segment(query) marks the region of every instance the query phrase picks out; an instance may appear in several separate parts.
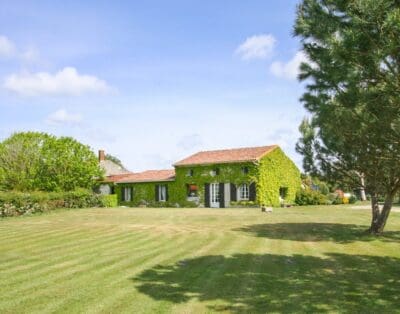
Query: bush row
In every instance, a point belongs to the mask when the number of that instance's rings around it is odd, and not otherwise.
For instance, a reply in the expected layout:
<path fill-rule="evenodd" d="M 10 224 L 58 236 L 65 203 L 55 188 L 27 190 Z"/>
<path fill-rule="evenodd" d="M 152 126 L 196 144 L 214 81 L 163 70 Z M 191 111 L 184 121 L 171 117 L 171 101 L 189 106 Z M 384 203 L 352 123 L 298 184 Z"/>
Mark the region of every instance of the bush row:
<path fill-rule="evenodd" d="M 322 194 L 321 192 L 310 189 L 303 189 L 298 191 L 296 195 L 295 203 L 298 205 L 326 205 L 349 204 L 353 204 L 358 200 L 354 195 L 349 198 L 345 197 L 341 197 L 334 193 L 331 193 L 327 195 Z"/>
<path fill-rule="evenodd" d="M 230 202 L 230 206 L 235 207 L 241 208 L 254 207 L 258 207 L 257 203 L 253 201 L 247 201 L 241 200 L 243 201 L 232 201 Z"/>
<path fill-rule="evenodd" d="M 194 202 L 192 201 L 170 202 L 170 201 L 163 202 L 151 201 L 141 200 L 137 203 L 133 202 L 129 203 L 127 203 L 128 206 L 137 207 L 160 208 L 194 208 L 199 206 Z"/>
<path fill-rule="evenodd" d="M 81 189 L 76 191 L 66 192 L 32 192 L 28 193 L 16 192 L 0 192 L 0 217 L 16 216 L 49 211 L 58 208 L 77 208 L 100 207 L 113 207 L 117 206 L 117 200 L 116 195 L 101 195 L 92 193 L 91 191 Z"/>

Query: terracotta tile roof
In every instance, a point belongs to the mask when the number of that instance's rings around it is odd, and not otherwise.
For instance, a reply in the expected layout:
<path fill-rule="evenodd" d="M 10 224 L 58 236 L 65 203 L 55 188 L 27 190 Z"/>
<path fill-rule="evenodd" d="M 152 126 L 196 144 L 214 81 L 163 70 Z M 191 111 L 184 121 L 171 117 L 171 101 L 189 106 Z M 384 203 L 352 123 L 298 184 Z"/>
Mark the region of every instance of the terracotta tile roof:
<path fill-rule="evenodd" d="M 148 170 L 143 172 L 137 173 L 133 173 L 130 175 L 117 181 L 117 183 L 125 183 L 146 182 L 154 182 L 171 181 L 175 179 L 175 171 L 174 169 L 170 169 L 168 170 Z"/>
<path fill-rule="evenodd" d="M 106 178 L 102 181 L 105 182 L 113 182 L 115 183 L 123 179 L 129 178 L 130 176 L 134 174 L 135 173 L 125 173 L 123 174 L 111 175 L 104 177 Z"/>
<path fill-rule="evenodd" d="M 279 146 L 275 145 L 269 145 L 271 146 L 254 147 L 231 149 L 218 150 L 210 151 L 205 151 L 199 152 L 184 159 L 174 164 L 174 166 L 204 165 L 207 164 L 233 163 L 240 162 L 251 162 L 258 161 L 262 157 L 269 153 L 273 150 Z"/>

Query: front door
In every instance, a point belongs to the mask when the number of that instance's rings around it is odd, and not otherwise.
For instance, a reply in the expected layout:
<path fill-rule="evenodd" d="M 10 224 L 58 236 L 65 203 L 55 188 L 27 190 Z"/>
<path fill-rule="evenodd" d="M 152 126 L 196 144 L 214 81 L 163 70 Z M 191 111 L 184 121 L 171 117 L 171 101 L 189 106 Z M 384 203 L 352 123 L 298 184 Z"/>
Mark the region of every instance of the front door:
<path fill-rule="evenodd" d="M 211 183 L 210 186 L 210 207 L 215 208 L 219 208 L 220 206 L 220 201 L 219 184 L 217 183 Z"/>

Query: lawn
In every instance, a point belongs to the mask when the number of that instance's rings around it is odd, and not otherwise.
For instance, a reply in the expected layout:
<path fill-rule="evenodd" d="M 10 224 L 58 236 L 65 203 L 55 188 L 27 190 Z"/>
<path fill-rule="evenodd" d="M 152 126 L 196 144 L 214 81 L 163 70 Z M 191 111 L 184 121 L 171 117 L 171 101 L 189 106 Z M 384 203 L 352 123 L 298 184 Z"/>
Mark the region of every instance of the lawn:
<path fill-rule="evenodd" d="M 278 312 L 400 312 L 400 212 L 391 213 L 385 236 L 376 238 L 363 234 L 370 221 L 370 210 L 352 209 L 349 205 L 277 209 L 271 214 L 262 213 L 256 209 L 169 209 L 131 208 L 62 210 L 37 216 L 0 219 L 0 313 L 15 313 L 82 312 L 89 313 L 129 313 Z"/>

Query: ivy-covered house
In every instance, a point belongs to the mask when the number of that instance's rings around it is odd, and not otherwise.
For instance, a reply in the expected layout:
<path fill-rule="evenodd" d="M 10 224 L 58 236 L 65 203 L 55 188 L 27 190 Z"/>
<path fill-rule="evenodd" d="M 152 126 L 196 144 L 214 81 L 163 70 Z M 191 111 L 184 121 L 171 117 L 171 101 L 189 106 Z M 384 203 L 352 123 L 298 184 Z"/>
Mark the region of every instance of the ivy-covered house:
<path fill-rule="evenodd" d="M 152 170 L 120 176 L 116 176 L 113 180 L 108 180 L 114 183 L 114 189 L 117 194 L 120 205 L 135 206 L 145 205 L 154 206 L 170 205 L 170 206 L 195 204 L 206 207 L 230 207 L 240 203 L 278 206 L 282 203 L 294 203 L 296 191 L 301 187 L 300 172 L 296 166 L 276 144 L 271 146 L 207 151 L 199 152 L 175 163 L 174 169 L 166 170 Z"/>

